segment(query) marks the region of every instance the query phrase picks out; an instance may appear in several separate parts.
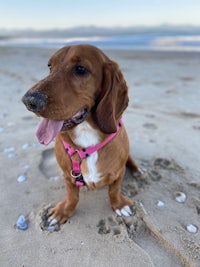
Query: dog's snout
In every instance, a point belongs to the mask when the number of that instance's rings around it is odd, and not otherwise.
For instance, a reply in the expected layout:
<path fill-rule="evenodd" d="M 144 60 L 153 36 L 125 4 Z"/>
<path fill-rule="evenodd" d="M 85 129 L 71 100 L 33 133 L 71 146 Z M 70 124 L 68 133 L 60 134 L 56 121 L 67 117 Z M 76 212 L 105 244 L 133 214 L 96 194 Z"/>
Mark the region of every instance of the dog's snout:
<path fill-rule="evenodd" d="M 27 108 L 29 110 L 36 113 L 43 111 L 46 107 L 47 103 L 47 97 L 44 95 L 40 93 L 27 93 L 23 96 L 22 101 L 25 105 Z"/>

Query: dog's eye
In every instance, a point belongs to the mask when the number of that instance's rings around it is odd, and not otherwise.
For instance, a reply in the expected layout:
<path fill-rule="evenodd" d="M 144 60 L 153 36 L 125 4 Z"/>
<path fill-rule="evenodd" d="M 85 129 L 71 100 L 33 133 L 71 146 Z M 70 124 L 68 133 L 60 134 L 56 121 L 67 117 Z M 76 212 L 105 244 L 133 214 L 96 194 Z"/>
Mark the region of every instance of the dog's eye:
<path fill-rule="evenodd" d="M 89 72 L 89 70 L 83 66 L 81 65 L 76 65 L 73 70 L 73 73 L 77 76 L 81 76 L 82 77 L 88 74 Z"/>

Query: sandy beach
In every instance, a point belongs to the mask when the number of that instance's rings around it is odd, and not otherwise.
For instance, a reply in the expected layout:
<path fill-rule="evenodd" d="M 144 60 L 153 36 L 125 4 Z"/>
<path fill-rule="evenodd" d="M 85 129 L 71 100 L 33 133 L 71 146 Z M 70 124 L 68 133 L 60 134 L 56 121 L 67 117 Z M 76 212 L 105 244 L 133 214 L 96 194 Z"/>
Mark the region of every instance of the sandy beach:
<path fill-rule="evenodd" d="M 49 266 L 60 267 L 90 266 L 95 267 L 162 267 L 196 267 L 200 266 L 200 124 L 200 54 L 193 52 L 139 51 L 127 50 L 105 51 L 106 54 L 120 65 L 129 87 L 130 102 L 123 119 L 129 136 L 132 157 L 146 170 L 145 175 L 137 180 L 132 177 L 128 170 L 124 178 L 122 192 L 136 202 L 133 208 L 133 216 L 129 218 L 117 217 L 110 207 L 106 188 L 96 191 L 81 189 L 80 200 L 75 215 L 56 232 L 43 230 L 43 220 L 45 209 L 63 199 L 66 193 L 61 171 L 58 167 L 54 157 L 53 144 L 47 147 L 39 145 L 36 139 L 35 132 L 39 119 L 26 110 L 21 101 L 21 97 L 34 83 L 48 75 L 47 61 L 57 49 L 8 47 L 0 47 L 0 147 L 1 169 L 0 192 L 1 218 L 0 225 L 1 229 L 0 238 L 0 266 L 5 267 L 45 267 Z M 16 221 L 20 215 L 24 215 L 28 223 L 28 229 L 24 231 L 16 228 Z"/>

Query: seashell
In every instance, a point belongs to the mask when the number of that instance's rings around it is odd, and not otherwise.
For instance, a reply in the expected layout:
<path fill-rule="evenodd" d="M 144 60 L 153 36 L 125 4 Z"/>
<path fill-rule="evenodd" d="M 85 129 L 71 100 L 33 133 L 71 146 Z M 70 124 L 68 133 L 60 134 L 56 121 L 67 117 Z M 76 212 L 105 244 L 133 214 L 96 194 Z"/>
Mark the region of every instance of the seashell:
<path fill-rule="evenodd" d="M 161 207 L 165 206 L 165 203 L 163 201 L 159 200 L 157 203 L 158 208 L 159 207 Z"/>
<path fill-rule="evenodd" d="M 197 226 L 196 226 L 192 224 L 188 224 L 190 225 L 186 225 L 188 226 L 186 227 L 188 232 L 193 233 L 197 233 L 198 229 Z"/>
<path fill-rule="evenodd" d="M 175 196 L 175 200 L 180 203 L 184 203 L 186 200 L 186 194 L 182 192 L 177 192 Z"/>
<path fill-rule="evenodd" d="M 23 145 L 22 144 L 22 149 L 26 150 L 29 146 L 27 143 Z"/>
<path fill-rule="evenodd" d="M 27 230 L 28 228 L 28 224 L 26 220 L 24 215 L 20 215 L 16 223 L 16 228 L 22 230 Z"/>
<path fill-rule="evenodd" d="M 24 175 L 20 175 L 17 179 L 18 182 L 23 182 L 27 180 L 27 179 Z"/>
<path fill-rule="evenodd" d="M 15 148 L 13 147 L 10 147 L 6 148 L 2 151 L 5 153 L 9 153 L 15 151 Z"/>

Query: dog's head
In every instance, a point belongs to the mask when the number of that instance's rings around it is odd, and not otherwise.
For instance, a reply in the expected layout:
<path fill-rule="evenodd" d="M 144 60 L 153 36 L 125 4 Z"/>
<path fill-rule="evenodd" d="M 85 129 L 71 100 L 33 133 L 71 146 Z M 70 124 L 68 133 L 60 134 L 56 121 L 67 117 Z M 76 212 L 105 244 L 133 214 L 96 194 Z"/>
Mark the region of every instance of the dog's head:
<path fill-rule="evenodd" d="M 45 118 L 39 127 L 40 135 L 45 135 L 48 128 L 49 133 L 49 137 L 44 140 L 40 137 L 41 143 L 48 144 L 56 135 L 60 131 L 66 130 L 82 122 L 87 119 L 89 112 L 103 133 L 111 133 L 116 131 L 118 122 L 128 104 L 128 90 L 122 74 L 117 64 L 109 59 L 102 51 L 95 47 L 88 45 L 74 45 L 76 46 L 65 47 L 57 51 L 50 59 L 48 65 L 51 73 L 44 79 L 40 81 L 36 84 L 23 96 L 22 101 L 26 105 L 27 109 L 44 118 Z"/>

